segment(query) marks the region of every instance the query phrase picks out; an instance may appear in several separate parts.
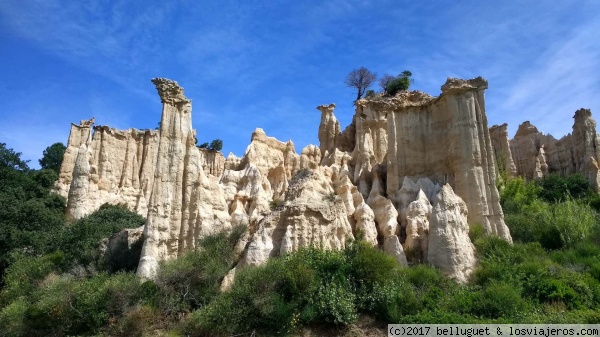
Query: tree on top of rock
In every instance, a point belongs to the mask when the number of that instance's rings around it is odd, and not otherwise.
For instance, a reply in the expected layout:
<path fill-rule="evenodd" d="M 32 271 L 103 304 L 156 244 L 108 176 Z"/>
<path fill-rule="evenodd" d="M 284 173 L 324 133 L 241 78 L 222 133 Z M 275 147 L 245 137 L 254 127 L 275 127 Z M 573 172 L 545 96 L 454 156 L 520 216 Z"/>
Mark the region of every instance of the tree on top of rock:
<path fill-rule="evenodd" d="M 360 67 L 362 68 L 352 70 L 348 75 L 344 83 L 349 87 L 353 87 L 357 89 L 357 96 L 356 100 L 360 99 L 364 94 L 366 90 L 377 78 L 377 74 L 371 72 L 364 67 Z"/>
<path fill-rule="evenodd" d="M 402 91 L 408 90 L 410 84 L 414 82 L 414 80 L 410 78 L 412 75 L 411 71 L 406 70 L 394 78 L 389 75 L 385 75 L 383 79 L 386 79 L 385 83 L 382 81 L 380 81 L 380 85 L 383 87 L 384 83 L 385 85 L 385 93 L 393 97 L 397 92 Z"/>

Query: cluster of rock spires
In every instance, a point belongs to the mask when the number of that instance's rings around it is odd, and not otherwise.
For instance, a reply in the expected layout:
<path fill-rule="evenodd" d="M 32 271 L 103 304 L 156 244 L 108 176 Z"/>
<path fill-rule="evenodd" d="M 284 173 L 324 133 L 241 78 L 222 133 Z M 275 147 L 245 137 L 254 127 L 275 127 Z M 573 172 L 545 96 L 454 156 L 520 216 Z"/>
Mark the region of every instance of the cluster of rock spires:
<path fill-rule="evenodd" d="M 595 125 L 588 110 L 578 110 L 573 134 L 558 141 L 524 125 L 509 143 L 505 125 L 488 130 L 484 100 L 487 82 L 481 78 L 468 80 L 448 79 L 439 98 L 418 91 L 403 92 L 393 97 L 379 96 L 358 100 L 352 122 L 343 132 L 334 114 L 335 104 L 319 106 L 321 121 L 318 132 L 320 146 L 308 145 L 298 155 L 292 142 L 281 142 L 256 128 L 244 156 L 240 158 L 196 147 L 196 135 L 191 122 L 191 103 L 177 82 L 162 78 L 152 79 L 163 105 L 160 130 L 118 130 L 103 126 L 93 126 L 93 119 L 73 126 L 55 190 L 68 199 L 67 215 L 74 220 L 97 210 L 103 203 L 122 204 L 148 218 L 143 228 L 117 236 L 114 240 L 132 243 L 131 237 L 144 239 L 138 275 L 153 279 L 160 262 L 194 249 L 199 238 L 243 224 L 249 229 L 239 245 L 239 262 L 222 283 L 226 289 L 239 267 L 264 264 L 267 259 L 312 246 L 328 249 L 341 249 L 360 232 L 364 240 L 382 249 L 402 265 L 408 265 L 407 257 L 432 264 L 460 282 L 467 280 L 476 263 L 473 246 L 469 238 L 469 225 L 482 225 L 487 232 L 511 242 L 510 233 L 505 224 L 496 186 L 496 159 L 503 155 L 507 173 L 534 177 L 554 171 L 562 173 L 582 172 L 597 181 L 597 161 Z M 527 165 L 533 157 L 535 165 Z"/>
<path fill-rule="evenodd" d="M 586 177 L 591 185 L 596 191 L 600 193 L 600 176 L 599 172 L 600 152 L 600 137 L 596 132 L 596 121 L 592 118 L 590 109 L 580 109 L 575 112 L 574 119 L 573 132 L 557 140 L 551 135 L 542 133 L 528 121 L 521 124 L 518 129 L 514 138 L 508 140 L 507 125 L 493 126 L 490 130 L 496 158 L 499 164 L 508 177 L 522 176 L 528 179 L 541 179 L 551 174 L 566 176 L 576 173 L 580 173 Z"/>

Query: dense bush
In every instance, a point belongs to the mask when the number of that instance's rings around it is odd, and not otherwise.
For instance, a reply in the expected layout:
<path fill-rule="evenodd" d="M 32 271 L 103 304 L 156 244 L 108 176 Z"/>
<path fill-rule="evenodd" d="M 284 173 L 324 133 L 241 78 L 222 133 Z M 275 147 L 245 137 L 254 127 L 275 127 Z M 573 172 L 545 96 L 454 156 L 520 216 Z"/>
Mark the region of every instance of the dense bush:
<path fill-rule="evenodd" d="M 567 200 L 568 198 L 575 199 L 584 198 L 593 193 L 590 189 L 588 180 L 581 174 L 577 173 L 566 177 L 562 177 L 556 174 L 552 174 L 546 177 L 539 182 L 540 189 L 538 194 L 540 198 L 549 202 L 554 202 Z"/>
<path fill-rule="evenodd" d="M 222 233 L 202 239 L 198 244 L 201 249 L 187 253 L 175 260 L 162 263 L 156 279 L 156 289 L 154 299 L 154 303 L 165 315 L 174 316 L 181 313 L 196 309 L 207 304 L 218 295 L 221 281 L 233 266 L 237 257 L 234 253 L 234 247 L 246 230 L 245 226 L 238 226 L 233 229 L 231 233 Z"/>
<path fill-rule="evenodd" d="M 60 242 L 59 248 L 64 252 L 68 260 L 74 265 L 79 264 L 83 266 L 87 266 L 96 262 L 99 256 L 99 243 L 101 239 L 106 238 L 126 228 L 137 228 L 144 224 L 145 219 L 138 214 L 130 211 L 125 206 L 119 205 L 114 205 L 104 204 L 97 211 L 87 216 L 64 228 Z"/>

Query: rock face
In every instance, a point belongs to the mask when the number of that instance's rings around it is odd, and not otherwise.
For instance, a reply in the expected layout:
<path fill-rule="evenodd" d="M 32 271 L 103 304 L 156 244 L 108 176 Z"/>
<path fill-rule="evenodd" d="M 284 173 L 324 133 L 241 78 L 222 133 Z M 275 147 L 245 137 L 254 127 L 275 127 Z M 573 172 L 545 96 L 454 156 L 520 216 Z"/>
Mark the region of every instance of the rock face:
<path fill-rule="evenodd" d="M 455 191 L 465 202 L 469 210 L 468 217 L 469 224 L 482 224 L 487 232 L 511 242 L 510 233 L 504 222 L 496 184 L 495 162 L 485 113 L 484 92 L 488 82 L 481 78 L 470 80 L 449 79 L 442 87 L 442 95 L 435 98 L 419 92 L 404 93 L 390 100 L 368 102 L 374 110 L 388 111 L 388 137 L 387 194 L 392 195 L 401 189 L 403 177 L 426 177 L 435 183 L 451 185 Z"/>
<path fill-rule="evenodd" d="M 489 130 L 492 146 L 497 166 L 498 177 L 501 178 L 500 172 L 505 172 L 505 178 L 513 178 L 517 176 L 517 168 L 513 160 L 508 135 L 507 125 L 505 122 L 504 124 L 491 126 Z"/>
<path fill-rule="evenodd" d="M 251 240 L 244 257 L 237 268 L 248 265 L 259 265 L 265 262 L 268 258 L 282 255 L 296 251 L 301 248 L 314 247 L 325 249 L 340 249 L 344 248 L 348 240 L 354 239 L 353 233 L 343 201 L 336 196 L 330 181 L 320 171 L 304 170 L 293 180 L 285 196 L 284 204 L 265 217 L 258 223 L 258 227 Z"/>
<path fill-rule="evenodd" d="M 123 131 L 103 126 L 93 127 L 93 137 L 92 132 L 93 120 L 83 122 L 79 125 L 72 125 L 67 147 L 55 189 L 57 193 L 67 198 L 68 202 L 67 211 L 67 216 L 72 219 L 78 219 L 97 210 L 103 203 L 124 204 L 146 217 L 149 198 L 154 180 L 158 145 L 158 132 L 151 130 L 143 130 L 131 129 Z"/>
<path fill-rule="evenodd" d="M 200 152 L 200 158 L 202 165 L 203 171 L 207 174 L 217 177 L 221 177 L 224 171 L 225 167 L 225 159 L 222 153 L 218 151 L 213 151 L 203 148 L 199 148 Z"/>
<path fill-rule="evenodd" d="M 433 207 L 429 228 L 429 236 L 427 260 L 430 264 L 439 268 L 447 275 L 462 283 L 466 283 L 476 264 L 473 246 L 468 236 L 469 228 L 467 221 L 467 208 L 465 202 L 459 197 L 455 195 L 450 185 L 446 184 L 442 188 L 437 197 Z"/>
<path fill-rule="evenodd" d="M 161 78 L 153 79 L 163 106 L 160 131 L 117 130 L 102 126 L 92 128 L 93 120 L 73 125 L 56 190 L 68 198 L 67 212 L 71 218 L 79 218 L 94 211 L 104 203 L 121 203 L 147 217 L 143 230 L 143 244 L 137 273 L 144 278 L 154 278 L 160 261 L 171 259 L 195 248 L 197 240 L 209 234 L 231 230 L 232 226 L 245 225 L 248 230 L 238 245 L 239 262 L 222 283 L 223 290 L 229 286 L 240 267 L 263 264 L 267 259 L 314 246 L 326 249 L 341 249 L 358 236 L 392 256 L 402 267 L 417 261 L 410 256 L 408 260 L 404 249 L 419 253 L 419 261 L 435 264 L 460 281 L 466 280 L 474 262 L 472 247 L 468 238 L 468 224 L 483 224 L 489 233 L 511 240 L 499 205 L 496 185 L 495 156 L 486 121 L 483 94 L 488 82 L 482 79 L 464 80 L 449 79 L 442 89 L 442 96 L 435 98 L 421 92 L 401 92 L 394 97 L 377 96 L 357 101 L 352 123 L 342 132 L 334 113 L 334 104 L 320 106 L 319 146 L 307 145 L 298 155 L 292 141 L 282 142 L 269 136 L 259 127 L 254 132 L 242 158 L 231 154 L 225 159 L 222 154 L 195 147 L 196 133 L 191 127 L 191 102 L 177 82 Z M 537 151 L 539 172 L 552 165 L 549 147 L 547 152 Z M 589 135 L 588 121 L 578 131 L 587 147 L 594 148 L 596 140 Z M 509 153 L 508 141 L 500 129 L 498 147 Z M 583 160 L 579 166 L 592 167 L 595 162 Z M 113 239 L 124 247 L 125 240 L 123 236 Z M 589 151 L 581 154 L 581 159 L 590 155 Z"/>
<path fill-rule="evenodd" d="M 195 242 L 199 237 L 211 233 L 226 230 L 230 227 L 229 217 L 223 191 L 216 181 L 211 181 L 204 173 L 201 165 L 199 149 L 195 145 L 195 134 L 191 127 L 191 101 L 184 96 L 183 89 L 175 81 L 159 78 L 151 80 L 156 86 L 163 105 L 158 151 L 154 181 L 148 208 L 148 216 L 144 231 L 145 238 L 137 274 L 145 278 L 154 278 L 159 261 L 175 257 L 184 252 L 195 248 Z"/>
<path fill-rule="evenodd" d="M 600 191 L 599 165 L 600 155 L 600 137 L 596 132 L 596 124 L 589 109 L 580 109 L 575 112 L 573 129 L 572 133 L 558 140 L 551 136 L 542 133 L 528 121 L 521 124 L 515 136 L 510 142 L 512 156 L 517 168 L 517 174 L 529 179 L 540 179 L 552 173 L 566 176 L 576 173 L 581 173 L 587 178 L 593 188 L 598 192 Z"/>

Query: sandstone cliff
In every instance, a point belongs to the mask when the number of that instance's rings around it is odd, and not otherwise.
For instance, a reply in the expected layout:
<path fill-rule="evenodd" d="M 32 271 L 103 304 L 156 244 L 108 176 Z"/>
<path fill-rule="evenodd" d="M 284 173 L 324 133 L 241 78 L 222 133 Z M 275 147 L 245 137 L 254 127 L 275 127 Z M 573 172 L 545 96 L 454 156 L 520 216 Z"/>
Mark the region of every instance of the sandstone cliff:
<path fill-rule="evenodd" d="M 528 121 L 520 125 L 515 136 L 510 142 L 511 153 L 517 169 L 517 174 L 528 179 L 540 179 L 552 173 L 567 176 L 578 172 L 585 176 L 596 191 L 600 191 L 599 161 L 600 157 L 600 137 L 596 132 L 596 124 L 589 109 L 580 109 L 575 112 L 574 119 L 573 132 L 559 140 L 550 135 L 543 134 Z"/>
<path fill-rule="evenodd" d="M 230 229 L 230 220 L 223 190 L 216 180 L 207 177 L 202 168 L 200 150 L 195 146 L 196 138 L 191 126 L 191 101 L 185 97 L 183 89 L 176 82 L 161 78 L 156 78 L 152 80 L 156 87 L 163 106 L 154 182 L 148 208 L 148 215 L 144 230 L 145 239 L 138 269 L 138 274 L 146 278 L 153 278 L 158 267 L 159 261 L 175 257 L 184 252 L 195 248 L 195 241 L 205 235 Z"/>
<path fill-rule="evenodd" d="M 72 219 L 78 219 L 97 210 L 103 203 L 124 204 L 146 217 L 148 202 L 153 183 L 156 165 L 156 157 L 158 146 L 158 132 L 151 130 L 143 130 L 131 129 L 122 131 L 104 126 L 95 126 L 92 133 L 93 119 L 89 121 L 84 121 L 79 125 L 72 125 L 67 147 L 61 167 L 58 180 L 55 185 L 55 191 L 68 199 L 67 216 Z"/>
<path fill-rule="evenodd" d="M 153 79 L 163 106 L 160 131 L 118 130 L 100 126 L 91 134 L 92 120 L 73 126 L 56 191 L 68 197 L 68 214 L 76 219 L 93 211 L 105 202 L 122 203 L 148 217 L 143 232 L 143 246 L 137 274 L 148 279 L 154 277 L 160 261 L 170 259 L 194 248 L 198 239 L 209 234 L 228 230 L 235 225 L 247 225 L 247 232 L 239 246 L 240 262 L 222 284 L 227 288 L 239 267 L 264 263 L 268 258 L 292 252 L 304 247 L 315 246 L 325 249 L 340 249 L 360 233 L 364 240 L 390 254 L 402 266 L 419 261 L 437 265 L 461 281 L 468 277 L 472 252 L 453 252 L 462 263 L 450 264 L 439 259 L 455 241 L 457 249 L 468 249 L 468 224 L 481 224 L 491 233 L 511 241 L 498 201 L 494 153 L 485 115 L 483 92 L 487 85 L 484 79 L 462 80 L 450 79 L 442 88 L 442 95 L 436 98 L 420 92 L 401 92 L 395 97 L 378 96 L 357 101 L 352 123 L 342 132 L 334 113 L 335 104 L 318 106 L 322 116 L 318 131 L 320 146 L 308 145 L 298 154 L 292 141 L 283 142 L 268 136 L 260 127 L 251 134 L 251 141 L 242 157 L 231 154 L 225 159 L 221 154 L 195 147 L 196 132 L 191 127 L 191 102 L 177 82 L 159 78 Z M 410 255 L 408 260 L 404 249 L 419 253 Z M 508 139 L 501 146 L 508 148 Z"/>
<path fill-rule="evenodd" d="M 488 233 L 500 236 L 507 241 L 511 241 L 510 233 L 504 222 L 496 184 L 495 162 L 485 112 L 484 91 L 487 87 L 487 81 L 481 78 L 469 80 L 449 79 L 442 87 L 442 94 L 435 98 L 420 92 L 402 92 L 393 98 L 387 99 L 378 98 L 369 100 L 363 99 L 358 104 L 361 110 L 387 114 L 387 195 L 399 205 L 399 194 L 406 177 L 417 178 L 427 178 L 438 184 L 450 184 L 454 190 L 465 202 L 469 210 L 468 217 L 469 224 L 482 224 Z"/>
<path fill-rule="evenodd" d="M 508 136 L 507 123 L 490 127 L 489 132 L 498 172 L 498 177 L 501 179 L 500 172 L 505 172 L 505 178 L 513 178 L 517 176 L 517 168 L 513 160 Z"/>

